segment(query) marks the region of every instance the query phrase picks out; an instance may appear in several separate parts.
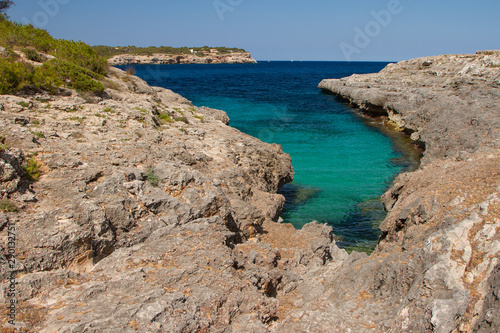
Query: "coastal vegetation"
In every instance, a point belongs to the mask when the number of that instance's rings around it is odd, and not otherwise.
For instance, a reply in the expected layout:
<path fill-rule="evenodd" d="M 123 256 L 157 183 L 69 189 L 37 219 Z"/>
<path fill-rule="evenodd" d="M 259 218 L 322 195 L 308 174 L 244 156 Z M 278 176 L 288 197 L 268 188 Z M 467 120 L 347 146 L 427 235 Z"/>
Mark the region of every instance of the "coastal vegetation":
<path fill-rule="evenodd" d="M 35 158 L 32 158 L 27 161 L 26 160 L 26 164 L 24 168 L 26 172 L 26 177 L 31 181 L 36 181 L 40 178 L 41 172 L 40 170 L 39 170 L 41 166 Z"/>
<path fill-rule="evenodd" d="M 170 116 L 171 115 L 169 115 L 165 113 L 160 113 L 158 117 L 160 121 L 161 124 L 169 123 L 173 123 L 174 122 Z"/>
<path fill-rule="evenodd" d="M 10 200 L 8 199 L 4 199 L 0 200 L 0 212 L 17 212 L 18 210 L 17 206 Z"/>
<path fill-rule="evenodd" d="M 107 74 L 108 68 L 106 60 L 98 55 L 91 47 L 82 42 L 55 39 L 46 31 L 30 25 L 23 25 L 9 20 L 6 16 L 2 15 L 0 19 L 0 94 L 15 94 L 21 91 L 46 91 L 55 95 L 60 87 L 67 87 L 80 91 L 98 94 L 104 91 L 104 87 L 100 81 Z"/>
<path fill-rule="evenodd" d="M 159 183 L 161 179 L 158 175 L 157 176 L 152 168 L 151 168 L 147 171 L 146 176 L 146 178 L 153 187 L 158 187 Z"/>
<path fill-rule="evenodd" d="M 228 54 L 234 52 L 247 52 L 243 49 L 222 47 L 211 47 L 207 46 L 199 47 L 173 47 L 167 46 L 155 47 L 153 46 L 147 47 L 125 46 L 115 47 L 99 45 L 92 48 L 102 57 L 107 58 L 118 55 L 125 54 L 140 55 L 167 54 L 182 55 L 195 53 L 199 56 L 203 56 L 209 54 L 211 50 L 217 50 L 217 54 Z"/>

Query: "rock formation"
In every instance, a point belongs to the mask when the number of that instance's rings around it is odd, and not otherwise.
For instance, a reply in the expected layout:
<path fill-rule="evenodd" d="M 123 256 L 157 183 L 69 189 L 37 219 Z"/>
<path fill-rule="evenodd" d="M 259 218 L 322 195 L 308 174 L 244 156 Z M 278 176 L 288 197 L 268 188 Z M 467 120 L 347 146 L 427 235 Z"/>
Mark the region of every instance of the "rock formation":
<path fill-rule="evenodd" d="M 286 223 L 276 223 L 285 199 L 277 191 L 294 177 L 290 157 L 277 145 L 269 145 L 227 126 L 229 120 L 223 111 L 193 106 L 189 101 L 167 89 L 148 86 L 143 80 L 113 68 L 105 80 L 107 88 L 103 97 L 87 96 L 67 89 L 62 96 L 0 96 L 0 178 L 1 210 L 0 214 L 2 305 L 15 300 L 15 330 L 27 332 L 494 332 L 499 330 L 500 223 L 499 78 L 500 56 L 493 52 L 476 55 L 431 57 L 390 65 L 380 73 L 322 82 L 320 86 L 359 106 L 365 114 L 380 115 L 396 128 L 407 131 L 425 152 L 420 169 L 400 175 L 382 199 L 389 213 L 382 225 L 383 237 L 373 254 L 349 253 L 336 247 L 330 227 L 313 222 L 298 230 Z M 0 324 L 6 332 L 10 329 L 8 312 L 0 317 Z"/>
<path fill-rule="evenodd" d="M 111 65 L 125 65 L 148 64 L 209 64 L 226 63 L 230 64 L 243 63 L 257 63 L 248 52 L 232 52 L 234 53 L 220 54 L 209 54 L 202 56 L 191 54 L 165 54 L 141 55 L 123 54 L 114 56 L 108 59 L 108 63 Z"/>
<path fill-rule="evenodd" d="M 417 332 L 431 331 L 442 332 L 469 332 L 479 329 L 489 332 L 499 331 L 498 321 L 494 317 L 498 312 L 498 279 L 500 256 L 500 68 L 500 52 L 491 51 L 470 55 L 452 55 L 422 58 L 389 65 L 379 73 L 367 75 L 357 75 L 337 80 L 324 80 L 319 87 L 348 101 L 365 114 L 386 117 L 388 123 L 407 132 L 418 146 L 426 147 L 420 170 L 400 175 L 382 199 L 389 214 L 381 226 L 383 234 L 375 251 L 369 258 L 357 261 L 325 275 L 327 292 L 309 304 L 307 310 L 302 309 L 294 311 L 306 324 L 298 327 L 318 327 L 315 331 L 326 329 L 326 315 L 339 327 L 352 328 L 353 323 L 360 323 L 352 331 Z M 291 317 L 279 327 L 295 327 Z"/>
<path fill-rule="evenodd" d="M 262 224 L 277 219 L 285 198 L 276 193 L 293 175 L 290 158 L 278 145 L 269 145 L 227 126 L 228 118 L 223 111 L 196 107 L 180 96 L 166 89 L 151 87 L 138 78 L 112 68 L 106 82 L 109 87 L 102 98 L 79 96 L 73 91 L 67 91 L 67 96 L 1 96 L 0 132 L 4 139 L 0 159 L 2 203 L 10 206 L 0 215 L 2 244 L 7 244 L 7 225 L 15 225 L 15 267 L 9 267 L 8 247 L 3 247 L 0 273 L 4 282 L 0 296 L 2 304 L 17 300 L 16 322 L 30 331 L 44 332 L 111 331 L 163 331 L 193 331 L 227 326 L 236 319 L 261 326 L 273 317 L 277 302 L 262 291 L 272 293 L 283 273 L 241 269 L 248 259 L 236 246 L 262 232 Z M 28 161 L 34 161 L 41 176 L 36 182 L 27 175 Z M 17 278 L 15 297 L 11 299 L 7 292 L 11 275 Z M 279 254 L 263 246 L 272 266 Z"/>

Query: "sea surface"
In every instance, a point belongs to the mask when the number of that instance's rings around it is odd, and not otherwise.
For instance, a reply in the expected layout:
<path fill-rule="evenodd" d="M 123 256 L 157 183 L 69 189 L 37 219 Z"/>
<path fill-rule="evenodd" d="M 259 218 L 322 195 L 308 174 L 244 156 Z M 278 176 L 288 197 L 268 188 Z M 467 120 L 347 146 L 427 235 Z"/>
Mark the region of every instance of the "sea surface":
<path fill-rule="evenodd" d="M 417 162 L 409 144 L 402 135 L 389 132 L 375 121 L 363 118 L 357 112 L 335 97 L 323 92 L 316 87 L 323 78 L 339 78 L 355 74 L 379 72 L 387 63 L 373 62 L 260 62 L 255 64 L 167 65 L 134 65 L 137 75 L 152 85 L 171 89 L 189 99 L 197 106 L 205 106 L 225 110 L 230 118 L 230 125 L 263 141 L 282 145 L 285 152 L 291 154 L 295 175 L 293 183 L 286 185 L 281 192 L 288 198 L 281 218 L 299 228 L 314 220 L 331 225 L 340 245 L 348 249 L 369 250 L 375 247 L 379 235 L 378 226 L 385 216 L 380 197 L 388 188 L 395 176 L 402 171 L 413 168 Z"/>

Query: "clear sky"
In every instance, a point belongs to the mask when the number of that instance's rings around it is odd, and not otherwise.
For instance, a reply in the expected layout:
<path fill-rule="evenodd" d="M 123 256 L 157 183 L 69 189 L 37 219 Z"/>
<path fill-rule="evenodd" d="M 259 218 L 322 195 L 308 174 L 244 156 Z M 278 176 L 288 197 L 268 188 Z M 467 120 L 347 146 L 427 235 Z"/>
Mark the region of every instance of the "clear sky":
<path fill-rule="evenodd" d="M 301 0 L 144 0 L 140 1 L 122 0 L 14 0 L 15 6 L 6 12 L 13 20 L 34 25 L 47 30 L 55 37 L 82 41 L 92 45 L 126 46 L 222 46 L 243 48 L 251 52 L 256 60 L 274 60 L 395 61 L 423 56 L 451 53 L 473 53 L 477 50 L 500 49 L 500 0 L 492 0 Z"/>

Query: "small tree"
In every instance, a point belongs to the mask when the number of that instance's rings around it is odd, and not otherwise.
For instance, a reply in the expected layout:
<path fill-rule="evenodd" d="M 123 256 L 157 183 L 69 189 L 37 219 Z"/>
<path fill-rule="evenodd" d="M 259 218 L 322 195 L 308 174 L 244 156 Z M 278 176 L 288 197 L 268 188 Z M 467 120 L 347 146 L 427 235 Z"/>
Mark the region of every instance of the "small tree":
<path fill-rule="evenodd" d="M 12 5 L 14 4 L 12 0 L 0 0 L 0 13 L 2 13 L 6 10 Z"/>

